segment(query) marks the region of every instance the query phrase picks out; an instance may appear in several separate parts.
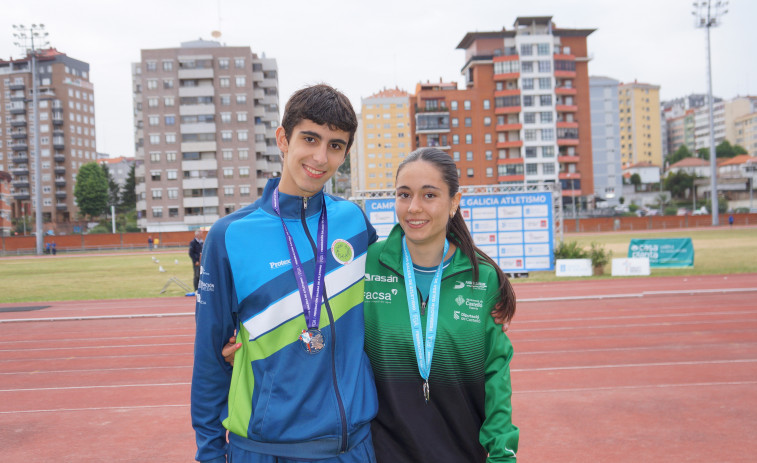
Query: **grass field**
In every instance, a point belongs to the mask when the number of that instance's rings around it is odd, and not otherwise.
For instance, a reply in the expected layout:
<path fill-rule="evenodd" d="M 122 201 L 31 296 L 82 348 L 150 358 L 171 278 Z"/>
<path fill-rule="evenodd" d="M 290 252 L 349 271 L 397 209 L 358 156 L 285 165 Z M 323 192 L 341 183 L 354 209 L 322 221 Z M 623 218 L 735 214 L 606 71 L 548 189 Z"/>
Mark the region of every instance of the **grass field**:
<path fill-rule="evenodd" d="M 157 297 L 169 278 L 176 277 L 191 288 L 193 272 L 185 249 L 175 251 L 114 253 L 107 255 L 66 255 L 16 258 L 12 257 L 0 258 L 0 279 L 3 289 L 0 293 L 0 303 L 51 301 L 56 300 L 79 300 Z M 720 228 L 713 230 L 706 229 L 647 232 L 565 235 L 564 241 L 576 241 L 587 247 L 593 241 L 603 244 L 613 252 L 613 257 L 626 257 L 630 238 L 658 238 L 691 237 L 695 251 L 695 264 L 693 268 L 679 269 L 652 269 L 652 276 L 747 273 L 757 273 L 757 228 Z M 534 272 L 528 278 L 514 280 L 515 284 L 537 281 L 557 280 L 553 272 Z M 162 296 L 183 296 L 185 291 L 172 282 Z M 608 265 L 605 275 L 597 278 L 610 278 Z M 167 272 L 158 272 L 161 265 Z M 160 261 L 156 264 L 153 257 Z"/>

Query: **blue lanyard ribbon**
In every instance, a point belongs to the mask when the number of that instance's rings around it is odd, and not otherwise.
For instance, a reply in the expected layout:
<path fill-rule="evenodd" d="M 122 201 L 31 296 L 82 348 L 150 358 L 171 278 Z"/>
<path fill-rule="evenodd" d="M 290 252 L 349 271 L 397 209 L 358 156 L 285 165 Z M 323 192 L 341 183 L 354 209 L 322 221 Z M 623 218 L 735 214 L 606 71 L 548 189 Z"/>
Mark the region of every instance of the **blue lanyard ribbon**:
<path fill-rule="evenodd" d="M 326 263 L 327 215 L 324 199 L 319 220 L 316 240 L 317 244 L 315 272 L 312 295 L 308 292 L 308 283 L 303 266 L 296 249 L 294 241 L 280 213 L 279 204 L 279 189 L 275 188 L 272 201 L 274 210 L 281 220 L 285 235 L 288 249 L 299 292 L 308 329 L 317 329 L 319 324 L 321 308 L 321 301 L 323 289 Z"/>
<path fill-rule="evenodd" d="M 406 291 L 416 357 L 420 375 L 427 383 L 430 371 L 436 335 L 441 282 L 444 265 L 444 259 L 450 246 L 446 238 L 441 261 L 438 266 L 431 284 L 427 308 L 428 312 L 426 326 L 425 347 L 421 324 L 421 320 L 416 287 L 415 274 L 411 257 L 406 244 L 406 237 L 403 236 L 402 244 L 403 252 L 403 261 Z"/>

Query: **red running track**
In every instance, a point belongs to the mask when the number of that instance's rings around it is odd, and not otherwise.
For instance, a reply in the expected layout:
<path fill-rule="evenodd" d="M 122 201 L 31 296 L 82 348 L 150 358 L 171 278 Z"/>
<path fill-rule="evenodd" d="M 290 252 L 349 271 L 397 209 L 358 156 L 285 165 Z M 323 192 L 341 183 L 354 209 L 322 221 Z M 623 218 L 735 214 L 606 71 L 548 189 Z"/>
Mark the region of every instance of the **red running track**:
<path fill-rule="evenodd" d="M 517 351 L 512 366 L 514 422 L 521 428 L 519 462 L 683 462 L 688 461 L 753 462 L 757 451 L 757 317 L 757 274 L 742 275 L 647 278 L 515 284 L 519 308 L 509 334 Z M 137 300 L 87 301 L 0 305 L 0 460 L 26 463 L 60 461 L 85 462 L 192 461 L 195 448 L 188 412 L 193 343 L 193 300 L 189 298 L 160 298 Z"/>

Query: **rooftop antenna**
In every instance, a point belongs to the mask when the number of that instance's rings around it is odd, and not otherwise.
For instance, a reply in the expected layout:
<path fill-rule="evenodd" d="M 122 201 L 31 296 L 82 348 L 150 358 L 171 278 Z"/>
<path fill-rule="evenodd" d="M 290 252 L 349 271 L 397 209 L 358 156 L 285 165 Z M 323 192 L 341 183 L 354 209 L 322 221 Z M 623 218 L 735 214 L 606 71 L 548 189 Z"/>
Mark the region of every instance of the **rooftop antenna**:
<path fill-rule="evenodd" d="M 218 39 L 222 36 L 221 29 L 221 4 L 220 0 L 217 0 L 217 14 L 218 20 L 217 29 L 211 32 L 211 36 L 216 39 Z"/>

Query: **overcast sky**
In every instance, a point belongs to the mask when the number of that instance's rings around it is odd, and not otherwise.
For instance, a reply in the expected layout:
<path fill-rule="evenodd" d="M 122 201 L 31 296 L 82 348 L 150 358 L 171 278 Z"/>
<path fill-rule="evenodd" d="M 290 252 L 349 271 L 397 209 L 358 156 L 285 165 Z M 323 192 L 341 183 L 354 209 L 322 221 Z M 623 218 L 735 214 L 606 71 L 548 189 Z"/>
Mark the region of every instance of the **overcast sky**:
<path fill-rule="evenodd" d="M 21 50 L 13 45 L 13 24 L 45 23 L 51 45 L 72 57 L 89 63 L 94 86 L 98 151 L 115 156 L 134 156 L 130 63 L 139 61 L 141 49 L 178 47 L 183 40 L 212 39 L 211 32 L 220 29 L 224 45 L 250 46 L 255 54 L 276 58 L 278 64 L 281 107 L 294 91 L 307 84 L 326 82 L 344 91 L 359 112 L 360 100 L 384 88 L 398 87 L 413 93 L 418 81 L 459 81 L 465 52 L 455 48 L 467 32 L 511 29 L 517 16 L 552 16 L 557 27 L 597 29 L 588 39 L 590 75 L 603 75 L 625 82 L 636 81 L 660 85 L 663 100 L 706 91 L 706 61 L 705 30 L 695 28 L 691 0 L 570 0 L 491 0 L 455 1 L 447 0 L 321 1 L 197 0 L 30 0 L 5 3 L 0 16 L 0 58 L 21 57 Z M 712 29 L 713 94 L 725 98 L 757 93 L 757 27 L 757 0 L 732 0 L 720 27 Z"/>

